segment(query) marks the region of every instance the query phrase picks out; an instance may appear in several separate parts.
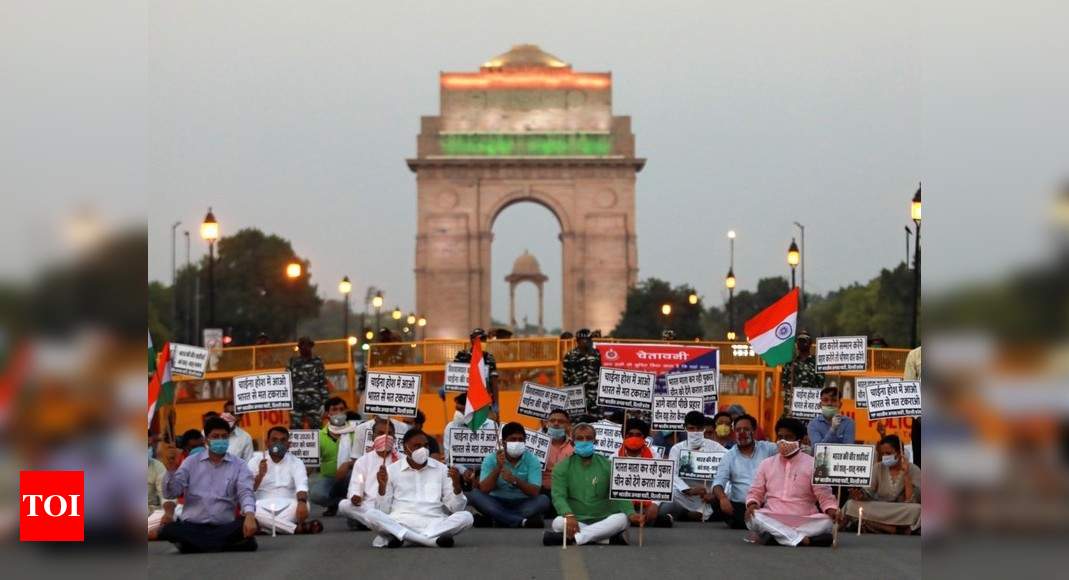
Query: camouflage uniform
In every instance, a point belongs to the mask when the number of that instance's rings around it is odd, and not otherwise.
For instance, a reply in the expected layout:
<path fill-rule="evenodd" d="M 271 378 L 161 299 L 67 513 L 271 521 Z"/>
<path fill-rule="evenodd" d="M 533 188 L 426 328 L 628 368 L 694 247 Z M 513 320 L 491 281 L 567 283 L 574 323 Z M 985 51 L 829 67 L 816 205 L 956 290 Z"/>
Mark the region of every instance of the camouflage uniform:
<path fill-rule="evenodd" d="M 603 415 L 603 410 L 596 405 L 601 359 L 600 353 L 595 347 L 585 353 L 576 347 L 567 353 L 562 361 L 563 386 L 583 386 L 588 413 L 600 419 Z"/>
<path fill-rule="evenodd" d="M 303 420 L 307 416 L 310 429 L 319 429 L 324 404 L 329 395 L 326 383 L 326 378 L 324 364 L 321 358 L 317 356 L 308 357 L 296 356 L 290 359 L 287 367 L 292 376 L 293 400 L 293 408 L 291 412 L 291 429 L 301 429 Z"/>
<path fill-rule="evenodd" d="M 811 388 L 823 388 L 825 384 L 825 374 L 816 372 L 815 363 L 815 357 L 810 356 L 803 359 L 797 358 L 789 364 L 785 365 L 781 374 L 781 387 L 784 403 L 783 414 L 789 417 L 794 387 Z M 797 375 L 796 380 L 792 380 L 792 375 L 795 371 Z"/>

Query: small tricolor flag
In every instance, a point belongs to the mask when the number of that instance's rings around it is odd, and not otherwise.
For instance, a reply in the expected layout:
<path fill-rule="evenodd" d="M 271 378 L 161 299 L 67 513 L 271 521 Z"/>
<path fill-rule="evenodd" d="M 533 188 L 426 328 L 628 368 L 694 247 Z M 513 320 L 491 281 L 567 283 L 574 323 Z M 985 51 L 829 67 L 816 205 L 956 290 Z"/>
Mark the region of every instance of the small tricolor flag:
<path fill-rule="evenodd" d="M 468 386 L 464 420 L 464 424 L 474 431 L 478 430 L 489 416 L 491 408 L 491 398 L 487 388 L 488 369 L 483 359 L 482 346 L 482 340 L 476 340 L 472 348 L 468 377 Z"/>
<path fill-rule="evenodd" d="M 748 340 L 755 352 L 770 366 L 776 366 L 790 362 L 794 355 L 799 293 L 795 287 L 787 294 L 746 322 L 744 328 Z"/>

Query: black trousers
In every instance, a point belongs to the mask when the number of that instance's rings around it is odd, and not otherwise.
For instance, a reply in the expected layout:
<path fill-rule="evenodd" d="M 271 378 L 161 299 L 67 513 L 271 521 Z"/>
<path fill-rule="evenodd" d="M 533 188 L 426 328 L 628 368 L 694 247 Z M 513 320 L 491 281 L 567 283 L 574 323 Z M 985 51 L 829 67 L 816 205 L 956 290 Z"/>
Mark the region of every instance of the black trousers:
<path fill-rule="evenodd" d="M 244 538 L 243 531 L 243 520 L 239 519 L 225 524 L 209 524 L 180 521 L 167 524 L 160 529 L 158 538 L 175 544 L 181 553 L 221 552 L 226 551 L 254 551 L 258 548 L 255 538 Z"/>
<path fill-rule="evenodd" d="M 746 507 L 744 503 L 738 502 L 730 502 L 733 508 L 733 514 L 729 515 L 721 512 L 722 520 L 732 529 L 746 529 L 745 515 Z"/>

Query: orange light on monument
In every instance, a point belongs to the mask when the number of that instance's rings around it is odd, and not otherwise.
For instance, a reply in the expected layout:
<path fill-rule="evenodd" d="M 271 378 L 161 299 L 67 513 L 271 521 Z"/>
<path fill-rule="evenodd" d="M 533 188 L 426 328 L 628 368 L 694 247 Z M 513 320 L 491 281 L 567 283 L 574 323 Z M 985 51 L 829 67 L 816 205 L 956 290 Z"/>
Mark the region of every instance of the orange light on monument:
<path fill-rule="evenodd" d="M 300 263 L 296 262 L 291 262 L 287 264 L 285 272 L 287 277 L 291 279 L 299 278 L 302 274 L 302 267 Z"/>
<path fill-rule="evenodd" d="M 611 87 L 611 77 L 607 74 L 585 73 L 556 74 L 548 73 L 535 74 L 529 73 L 518 74 L 512 73 L 449 73 L 441 75 L 440 85 L 445 89 L 466 90 L 491 89 L 581 89 L 606 90 Z"/>

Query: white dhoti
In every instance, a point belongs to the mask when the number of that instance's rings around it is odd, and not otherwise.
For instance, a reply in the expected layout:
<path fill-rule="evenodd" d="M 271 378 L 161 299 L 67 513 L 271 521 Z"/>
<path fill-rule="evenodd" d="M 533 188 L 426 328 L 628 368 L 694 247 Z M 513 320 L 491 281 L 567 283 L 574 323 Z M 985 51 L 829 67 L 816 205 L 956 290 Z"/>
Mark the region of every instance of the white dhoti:
<path fill-rule="evenodd" d="M 627 516 L 621 513 L 616 513 L 596 522 L 590 524 L 579 522 L 579 531 L 575 536 L 576 544 L 584 544 L 606 542 L 612 537 L 626 530 L 630 525 Z M 552 521 L 552 529 L 556 532 L 564 533 L 566 518 L 559 516 Z"/>
<path fill-rule="evenodd" d="M 297 523 L 296 518 L 297 502 L 296 498 L 258 498 L 256 502 L 255 518 L 261 530 L 269 532 L 274 530 L 278 533 L 291 534 L 295 532 Z"/>
<path fill-rule="evenodd" d="M 769 533 L 780 545 L 797 546 L 807 537 L 811 538 L 819 535 L 832 533 L 834 524 L 830 517 L 821 513 L 804 516 L 774 513 L 758 510 L 747 523 L 747 528 L 756 533 Z"/>
<path fill-rule="evenodd" d="M 438 518 L 407 514 L 389 515 L 375 508 L 368 508 L 361 513 L 368 527 L 379 535 L 373 541 L 373 547 L 384 547 L 388 542 L 387 534 L 403 542 L 430 547 L 437 547 L 436 540 L 441 536 L 453 536 L 471 527 L 474 521 L 471 512 L 460 511 L 447 516 L 443 514 Z"/>
<path fill-rule="evenodd" d="M 339 501 L 338 508 L 338 513 L 348 518 L 358 522 L 366 527 L 370 528 L 371 526 L 366 516 L 367 512 L 371 509 L 374 509 L 373 504 L 369 505 L 367 500 L 363 501 L 359 506 L 354 506 L 349 498 Z"/>
<path fill-rule="evenodd" d="M 161 520 L 165 513 L 163 509 L 157 509 L 148 515 L 147 522 L 147 530 L 150 535 L 161 527 Z M 179 521 L 183 505 L 176 505 L 174 512 L 174 521 Z"/>

